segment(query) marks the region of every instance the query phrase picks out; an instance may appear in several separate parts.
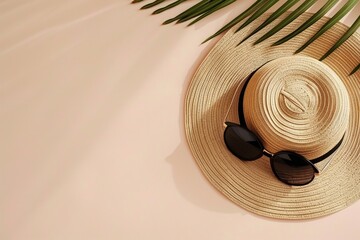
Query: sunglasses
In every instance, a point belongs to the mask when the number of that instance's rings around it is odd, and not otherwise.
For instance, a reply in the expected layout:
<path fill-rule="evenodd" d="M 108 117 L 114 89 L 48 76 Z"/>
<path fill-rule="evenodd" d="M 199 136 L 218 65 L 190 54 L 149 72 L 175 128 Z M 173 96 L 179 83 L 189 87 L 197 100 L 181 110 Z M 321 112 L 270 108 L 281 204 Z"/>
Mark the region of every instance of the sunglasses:
<path fill-rule="evenodd" d="M 240 121 L 244 125 L 226 121 L 228 115 L 240 85 L 237 88 L 225 118 L 224 142 L 230 152 L 242 161 L 252 161 L 260 158 L 265 155 L 270 158 L 271 169 L 277 178 L 282 182 L 289 185 L 302 186 L 311 183 L 315 177 L 315 174 L 319 174 L 319 169 L 314 164 L 319 162 L 331 156 L 336 151 L 343 141 L 344 135 L 337 145 L 328 152 L 318 158 L 310 160 L 301 155 L 291 151 L 281 151 L 273 154 L 266 150 L 257 135 L 248 129 L 247 130 L 242 108 L 243 100 L 246 87 L 251 78 L 256 71 L 254 71 L 249 75 L 245 81 L 245 83 L 240 95 L 238 108 Z M 331 160 L 329 161 L 322 170 L 324 170 Z"/>

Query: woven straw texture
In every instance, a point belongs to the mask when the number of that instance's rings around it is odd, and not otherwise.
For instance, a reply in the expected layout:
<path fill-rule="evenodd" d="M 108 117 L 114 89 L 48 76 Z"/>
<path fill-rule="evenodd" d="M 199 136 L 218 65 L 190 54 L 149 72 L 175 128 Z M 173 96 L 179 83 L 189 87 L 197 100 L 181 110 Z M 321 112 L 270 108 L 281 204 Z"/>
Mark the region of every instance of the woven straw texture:
<path fill-rule="evenodd" d="M 257 134 L 267 150 L 273 153 L 285 150 L 292 150 L 304 156 L 308 159 L 314 159 L 321 156 L 331 150 L 342 138 L 347 128 L 349 117 L 349 103 L 347 90 L 339 77 L 328 67 L 324 63 L 308 57 L 290 56 L 276 59 L 264 65 L 254 75 L 247 86 L 244 98 L 244 115 L 248 128 Z"/>
<path fill-rule="evenodd" d="M 279 46 L 269 46 L 274 42 L 292 31 L 307 19 L 311 14 L 304 14 L 274 36 L 255 46 L 251 45 L 258 37 L 285 17 L 283 17 L 240 45 L 236 46 L 242 39 L 268 17 L 267 15 L 235 34 L 236 26 L 225 34 L 207 56 L 196 72 L 188 88 L 185 103 L 185 125 L 187 140 L 194 157 L 200 168 L 211 184 L 233 202 L 251 212 L 264 216 L 282 219 L 306 219 L 324 216 L 343 209 L 360 198 L 360 140 L 359 136 L 360 98 L 360 72 L 348 75 L 360 60 L 360 36 L 356 33 L 331 55 L 322 62 L 317 61 L 348 28 L 339 23 L 298 55 L 292 54 L 328 20 L 324 18 L 307 30 L 293 39 Z M 332 160 L 326 170 L 321 172 L 309 185 L 297 187 L 284 184 L 273 175 L 268 158 L 263 157 L 255 161 L 245 162 L 238 159 L 228 151 L 223 141 L 224 119 L 230 106 L 228 119 L 234 122 L 238 122 L 237 104 L 231 104 L 234 94 L 240 94 L 236 90 L 248 75 L 262 66 L 251 79 L 245 93 L 244 102 L 244 115 L 249 128 L 258 134 L 266 148 L 271 151 L 288 150 L 296 151 L 311 159 L 324 154 L 336 144 L 345 133 L 344 140 L 339 149 L 331 156 Z"/>

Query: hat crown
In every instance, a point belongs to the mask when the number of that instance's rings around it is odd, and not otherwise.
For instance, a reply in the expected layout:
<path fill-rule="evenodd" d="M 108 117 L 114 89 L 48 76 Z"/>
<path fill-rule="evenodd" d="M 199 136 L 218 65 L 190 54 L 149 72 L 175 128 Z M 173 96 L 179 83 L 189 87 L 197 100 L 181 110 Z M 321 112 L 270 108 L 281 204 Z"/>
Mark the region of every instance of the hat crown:
<path fill-rule="evenodd" d="M 309 107 L 311 106 L 311 102 L 312 96 L 309 96 L 309 93 L 313 92 L 310 90 L 312 90 L 306 83 L 305 85 L 303 81 L 296 79 L 295 80 L 285 84 L 286 85 L 282 88 L 280 93 L 282 98 L 281 100 L 283 101 L 288 110 L 300 116 L 309 112 Z"/>
<path fill-rule="evenodd" d="M 245 120 L 248 128 L 258 135 L 266 149 L 273 153 L 285 150 L 295 151 L 309 159 L 320 157 L 332 149 L 342 138 L 347 128 L 349 116 L 349 100 L 346 88 L 336 73 L 325 64 L 310 57 L 298 56 L 278 58 L 266 64 L 253 75 L 245 91 L 243 106 Z"/>

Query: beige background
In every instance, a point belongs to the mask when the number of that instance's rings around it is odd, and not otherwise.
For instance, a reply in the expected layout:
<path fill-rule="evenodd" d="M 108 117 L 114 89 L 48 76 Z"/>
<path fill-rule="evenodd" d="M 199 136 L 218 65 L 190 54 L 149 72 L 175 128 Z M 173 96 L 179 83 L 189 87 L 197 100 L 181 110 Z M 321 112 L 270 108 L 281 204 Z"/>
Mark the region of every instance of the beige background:
<path fill-rule="evenodd" d="M 183 122 L 183 105 L 186 88 L 192 75 L 215 41 L 200 45 L 198 44 L 254 1 L 242 1 L 214 15 L 197 25 L 187 28 L 183 25 L 159 26 L 164 21 L 197 1 L 191 0 L 178 8 L 157 16 L 150 16 L 152 10 L 138 11 L 139 5 L 131 5 L 129 0 L 0 0 L 0 229 L 0 240 L 105 239 L 329 239 L 359 239 L 360 201 L 340 212 L 324 218 L 306 221 L 278 221 L 257 216 L 238 207 L 217 192 L 205 179 L 192 157 L 185 140 Z M 343 19 L 346 24 L 351 24 L 360 13 L 359 3 L 354 12 Z M 323 1 L 310 10 L 315 11 Z"/>

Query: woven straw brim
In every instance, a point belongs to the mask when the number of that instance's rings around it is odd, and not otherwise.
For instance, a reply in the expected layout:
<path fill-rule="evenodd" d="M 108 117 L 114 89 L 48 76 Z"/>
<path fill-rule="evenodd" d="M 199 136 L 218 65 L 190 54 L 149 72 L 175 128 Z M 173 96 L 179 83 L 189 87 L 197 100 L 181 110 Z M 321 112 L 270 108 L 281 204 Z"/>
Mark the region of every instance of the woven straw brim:
<path fill-rule="evenodd" d="M 310 17 L 310 14 L 304 14 L 272 37 L 256 46 L 252 44 L 257 38 L 285 17 L 281 17 L 275 22 L 237 47 L 239 42 L 270 15 L 266 15 L 234 35 L 235 27 L 225 34 L 211 51 L 199 67 L 190 83 L 185 100 L 185 126 L 188 143 L 195 159 L 201 170 L 213 186 L 235 203 L 251 212 L 264 216 L 282 219 L 306 219 L 324 216 L 343 209 L 360 198 L 360 139 L 359 135 L 360 101 L 360 71 L 350 76 L 348 75 L 360 61 L 360 53 L 359 34 L 355 34 L 351 37 L 338 49 L 322 62 L 332 69 L 342 81 L 346 89 L 350 106 L 345 137 L 339 149 L 331 156 L 333 160 L 325 171 L 320 173 L 309 185 L 297 187 L 287 185 L 279 181 L 273 174 L 267 157 L 249 162 L 241 161 L 231 154 L 226 147 L 223 140 L 223 134 L 224 130 L 223 121 L 237 87 L 250 73 L 264 64 L 272 60 L 290 56 L 315 33 L 328 19 L 324 18 L 308 29 L 293 39 L 279 46 L 269 46 L 274 42 L 294 30 Z M 297 56 L 306 56 L 318 59 L 338 40 L 348 28 L 342 24 L 337 24 Z M 237 108 L 233 107 L 230 112 L 230 118 L 237 120 Z"/>

